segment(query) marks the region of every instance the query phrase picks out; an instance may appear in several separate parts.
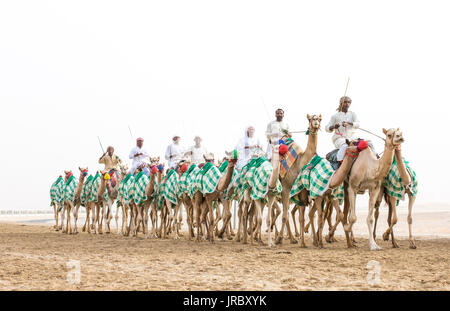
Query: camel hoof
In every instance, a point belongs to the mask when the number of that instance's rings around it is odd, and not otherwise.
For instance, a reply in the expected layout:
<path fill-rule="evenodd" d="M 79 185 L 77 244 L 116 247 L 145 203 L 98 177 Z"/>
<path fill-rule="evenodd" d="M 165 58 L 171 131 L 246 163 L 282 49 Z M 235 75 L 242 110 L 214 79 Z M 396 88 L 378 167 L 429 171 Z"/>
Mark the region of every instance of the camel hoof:
<path fill-rule="evenodd" d="M 399 248 L 399 246 L 397 242 L 393 242 L 392 245 L 393 248 Z"/>
<path fill-rule="evenodd" d="M 383 240 L 385 241 L 389 241 L 389 233 L 385 232 L 383 235 Z"/>
<path fill-rule="evenodd" d="M 307 248 L 306 244 L 303 242 L 300 243 L 300 248 Z"/>
<path fill-rule="evenodd" d="M 376 244 L 372 245 L 370 247 L 371 252 L 372 251 L 377 251 L 381 250 L 381 247 L 380 247 Z"/>
<path fill-rule="evenodd" d="M 297 244 L 298 242 L 299 241 L 294 238 L 293 237 L 290 241 L 291 244 Z"/>
<path fill-rule="evenodd" d="M 412 249 L 416 249 L 417 248 L 415 244 L 410 244 L 409 248 Z"/>
<path fill-rule="evenodd" d="M 332 240 L 328 234 L 325 238 L 325 241 L 328 243 L 332 243 Z"/>

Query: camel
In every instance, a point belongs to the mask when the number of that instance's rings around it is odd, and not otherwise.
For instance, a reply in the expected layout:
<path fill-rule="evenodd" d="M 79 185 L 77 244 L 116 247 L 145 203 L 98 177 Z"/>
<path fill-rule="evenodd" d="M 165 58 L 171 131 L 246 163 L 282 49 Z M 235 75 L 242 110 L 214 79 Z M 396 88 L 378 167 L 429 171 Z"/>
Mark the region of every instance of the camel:
<path fill-rule="evenodd" d="M 121 176 L 121 180 L 117 182 L 116 208 L 116 212 L 114 217 L 116 222 L 117 234 L 122 234 L 125 232 L 125 228 L 127 223 L 127 218 L 128 212 L 124 207 L 122 203 L 121 195 L 121 191 L 122 181 L 126 178 L 128 170 L 129 169 L 127 164 L 122 164 L 124 165 L 120 165 Z M 122 225 L 123 226 L 119 227 L 119 210 L 122 209 Z"/>
<path fill-rule="evenodd" d="M 157 188 L 153 191 L 155 191 L 154 198 L 151 204 L 150 219 L 151 217 L 152 225 L 152 232 L 151 237 L 156 238 L 158 237 L 158 226 L 157 221 L 158 203 L 158 199 L 160 188 L 164 173 L 164 166 L 162 165 L 158 165 L 157 180 Z"/>
<path fill-rule="evenodd" d="M 301 190 L 299 200 L 303 203 L 299 210 L 300 236 L 300 247 L 306 247 L 304 240 L 304 214 L 305 206 L 308 205 L 308 201 L 314 201 L 309 211 L 309 223 L 312 229 L 313 245 L 323 249 L 322 234 L 325 219 L 328 219 L 330 228 L 326 240 L 328 242 L 332 242 L 334 238 L 334 233 L 342 217 L 339 205 L 339 199 L 338 197 L 339 191 L 343 191 L 343 187 L 339 189 L 350 170 L 354 160 L 358 155 L 359 150 L 363 150 L 367 148 L 367 144 L 365 142 L 362 144 L 356 145 L 352 143 L 347 149 L 345 157 L 340 166 L 330 177 L 328 185 L 322 192 L 322 193 L 313 198 L 309 196 L 309 191 Z M 333 207 L 336 211 L 337 215 L 335 224 L 331 226 L 331 221 L 330 217 Z M 316 234 L 314 226 L 314 215 L 316 211 L 318 215 L 318 229 Z M 332 172 L 333 170 L 329 164 L 328 172 Z M 323 159 L 319 162 L 326 163 L 321 161 L 328 161 Z M 322 206 L 327 206 L 323 211 Z M 306 196 L 310 199 L 305 200 Z M 312 162 L 317 159 L 315 158 Z"/>
<path fill-rule="evenodd" d="M 64 180 L 61 175 L 60 175 L 56 181 L 52 184 L 50 191 L 51 206 L 53 207 L 54 211 L 55 222 L 54 229 L 57 231 L 61 229 L 63 227 L 58 225 L 59 213 L 60 215 L 63 210 L 64 200 Z"/>
<path fill-rule="evenodd" d="M 65 190 L 65 195 L 64 210 L 63 214 L 67 213 L 66 227 L 62 231 L 63 233 L 72 234 L 72 229 L 70 215 L 73 208 L 78 209 L 81 203 L 81 193 L 86 175 L 87 175 L 88 169 L 79 167 L 80 172 L 80 176 L 78 182 L 76 182 L 73 176 L 69 177 L 66 183 Z M 65 171 L 67 176 L 71 171 Z M 78 233 L 75 229 L 73 233 Z"/>
<path fill-rule="evenodd" d="M 201 241 L 200 240 L 200 234 L 201 226 L 204 225 L 206 227 L 207 237 L 210 242 L 213 243 L 215 242 L 214 234 L 215 232 L 213 212 L 213 202 L 218 200 L 223 194 L 223 193 L 228 187 L 232 179 L 234 169 L 237 159 L 230 158 L 228 161 L 229 163 L 225 172 L 219 179 L 215 189 L 211 193 L 207 193 L 203 194 L 200 189 L 197 188 L 193 198 L 194 214 L 196 216 L 197 230 L 197 242 Z M 208 157 L 205 157 L 206 165 L 210 164 Z M 209 213 L 209 223 L 208 225 L 207 218 Z"/>
<path fill-rule="evenodd" d="M 350 248 L 355 246 L 350 239 L 350 234 L 353 225 L 357 220 L 355 211 L 356 199 L 356 194 L 362 194 L 369 189 L 369 212 L 367 218 L 367 222 L 369 233 L 369 246 L 371 251 L 382 249 L 377 245 L 373 235 L 374 213 L 375 204 L 379 196 L 383 180 L 388 174 L 392 164 L 394 156 L 394 149 L 404 142 L 402 132 L 398 129 L 392 129 L 387 130 L 383 128 L 383 133 L 386 135 L 384 153 L 380 159 L 376 157 L 370 148 L 361 151 L 358 157 L 353 164 L 349 176 L 344 184 L 344 216 L 343 221 L 345 233 L 347 241 L 347 246 Z"/>
<path fill-rule="evenodd" d="M 252 182 L 248 183 L 249 187 L 245 189 L 244 193 L 243 216 L 243 243 L 247 244 L 247 235 L 248 231 L 246 227 L 249 214 L 249 207 L 253 201 L 253 207 L 249 222 L 250 228 L 249 227 L 250 235 L 250 242 L 253 246 L 255 232 L 257 241 L 260 245 L 264 245 L 261 236 L 261 230 L 263 209 L 265 205 L 266 199 L 268 208 L 269 206 L 268 217 L 269 229 L 272 224 L 272 210 L 271 208 L 276 198 L 276 188 L 279 177 L 280 164 L 278 146 L 272 146 L 272 156 L 271 163 L 267 166 L 267 170 L 270 166 L 271 173 L 268 177 L 267 182 L 267 188 L 263 197 L 259 197 L 260 194 L 251 196 L 252 192 Z M 268 245 L 270 247 L 272 246 L 271 231 L 273 230 L 269 230 Z M 265 169 L 261 165 L 260 168 Z M 252 216 L 256 217 L 254 220 Z"/>
<path fill-rule="evenodd" d="M 408 195 L 408 215 L 407 220 L 408 222 L 410 249 L 416 249 L 416 245 L 412 233 L 412 208 L 414 204 L 417 192 L 417 182 L 415 179 L 415 174 L 412 170 L 407 168 L 403 159 L 400 146 L 395 149 L 395 161 L 401 181 L 401 188 L 403 193 L 390 193 L 386 187 L 383 187 L 383 194 L 389 208 L 388 218 L 387 221 L 389 226 L 383 235 L 383 239 L 388 242 L 389 238 L 390 233 L 393 248 L 397 248 L 399 247 L 394 237 L 393 228 L 398 219 L 396 209 L 399 200 L 406 194 Z M 379 212 L 379 204 L 376 204 L 375 209 L 374 239 L 376 236 L 376 228 Z M 384 182 L 389 182 L 389 175 Z"/>
<path fill-rule="evenodd" d="M 129 229 L 133 234 L 133 236 L 137 236 L 140 227 L 142 230 L 145 238 L 148 238 L 148 212 L 151 205 L 154 200 L 155 195 L 156 191 L 155 188 L 156 180 L 156 176 L 158 172 L 157 166 L 159 165 L 159 157 L 156 158 L 151 158 L 150 171 L 150 178 L 145 175 L 141 176 L 143 184 L 145 187 L 144 192 L 144 196 L 140 198 L 140 195 L 136 189 L 137 185 L 135 185 L 134 198 L 135 196 L 134 204 L 132 204 L 132 210 Z"/>
<path fill-rule="evenodd" d="M 88 232 L 91 233 L 91 228 L 95 234 L 102 234 L 101 228 L 102 220 L 103 220 L 100 216 L 100 210 L 103 204 L 106 204 L 107 196 L 106 187 L 110 185 L 110 175 L 106 172 L 97 172 L 96 176 L 92 179 L 91 190 L 89 194 L 89 199 L 87 204 L 89 205 L 88 211 L 92 211 L 92 223 L 90 227 L 88 224 Z M 99 226 L 97 232 L 97 222 Z M 89 215 L 85 216 L 89 218 Z"/>
<path fill-rule="evenodd" d="M 282 186 L 282 191 L 281 198 L 283 207 L 282 224 L 279 235 L 276 240 L 276 244 L 281 244 L 283 240 L 284 229 L 286 226 L 291 243 L 297 243 L 297 240 L 293 236 L 290 228 L 288 211 L 290 206 L 290 193 L 292 186 L 301 170 L 312 158 L 316 152 L 317 148 L 317 135 L 320 128 L 320 124 L 322 119 L 321 115 L 318 116 L 314 115 L 310 116 L 308 113 L 307 118 L 309 122 L 308 133 L 309 131 L 307 146 L 305 151 L 300 153 L 295 161 L 289 169 L 284 177 L 280 179 Z"/>

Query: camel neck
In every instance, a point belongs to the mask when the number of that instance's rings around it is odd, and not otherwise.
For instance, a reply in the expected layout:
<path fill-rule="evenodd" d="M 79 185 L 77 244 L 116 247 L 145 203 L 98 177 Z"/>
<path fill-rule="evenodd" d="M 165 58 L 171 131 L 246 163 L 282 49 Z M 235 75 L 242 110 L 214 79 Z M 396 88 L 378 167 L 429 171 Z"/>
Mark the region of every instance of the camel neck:
<path fill-rule="evenodd" d="M 385 178 L 388 174 L 392 164 L 394 156 L 394 147 L 387 144 L 385 144 L 385 148 L 382 157 L 378 160 L 379 164 L 379 169 L 378 167 L 377 173 L 375 177 L 380 180 Z"/>
<path fill-rule="evenodd" d="M 102 178 L 101 181 L 100 188 L 98 194 L 99 197 L 102 197 L 105 191 L 106 186 L 106 182 L 104 178 Z"/>
<path fill-rule="evenodd" d="M 233 166 L 230 162 L 226 170 L 226 174 L 220 178 L 217 188 L 218 191 L 222 191 L 226 189 L 230 183 L 231 181 L 234 169 L 234 164 Z"/>
<path fill-rule="evenodd" d="M 306 153 L 307 153 L 310 155 L 315 154 L 317 149 L 318 135 L 318 130 L 313 129 L 309 129 L 308 139 L 307 146 L 305 152 Z"/>
<path fill-rule="evenodd" d="M 279 152 L 280 151 L 276 150 L 272 153 L 272 159 L 271 161 L 273 169 L 272 174 L 270 178 L 268 183 L 269 189 L 274 189 L 276 185 L 276 181 L 277 181 L 279 177 L 280 165 L 279 156 Z"/>

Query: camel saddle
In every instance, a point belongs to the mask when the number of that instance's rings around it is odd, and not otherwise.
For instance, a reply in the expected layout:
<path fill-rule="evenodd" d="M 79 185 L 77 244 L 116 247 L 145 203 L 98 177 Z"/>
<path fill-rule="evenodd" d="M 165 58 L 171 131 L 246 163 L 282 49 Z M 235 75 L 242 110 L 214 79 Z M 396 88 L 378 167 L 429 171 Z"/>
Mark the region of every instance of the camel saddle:
<path fill-rule="evenodd" d="M 283 155 L 280 154 L 280 178 L 284 178 L 286 174 L 298 157 L 298 156 L 302 151 L 302 149 L 293 141 L 292 141 L 287 145 L 288 147 L 288 151 Z"/>

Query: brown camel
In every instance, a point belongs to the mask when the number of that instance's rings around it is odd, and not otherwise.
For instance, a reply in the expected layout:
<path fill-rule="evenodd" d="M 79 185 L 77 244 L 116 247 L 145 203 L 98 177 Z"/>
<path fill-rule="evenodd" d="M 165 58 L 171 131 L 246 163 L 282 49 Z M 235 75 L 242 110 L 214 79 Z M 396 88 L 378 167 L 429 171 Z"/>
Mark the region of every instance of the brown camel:
<path fill-rule="evenodd" d="M 415 201 L 416 195 L 412 190 L 412 173 L 407 169 L 403 159 L 400 146 L 395 149 L 395 158 L 400 175 L 401 181 L 404 191 L 404 193 L 408 195 L 408 215 L 407 219 L 408 223 L 410 248 L 412 249 L 416 249 L 415 241 L 412 234 L 412 209 Z M 387 203 L 389 208 L 388 219 L 387 219 L 389 227 L 383 235 L 383 239 L 388 242 L 389 238 L 389 235 L 391 235 L 391 241 L 394 249 L 399 247 L 394 237 L 393 228 L 396 223 L 398 219 L 396 210 L 397 202 L 399 199 L 389 194 L 389 193 L 385 187 L 383 190 L 385 200 Z M 376 228 L 379 212 L 379 203 L 375 207 L 375 214 L 374 235 L 374 239 L 376 235 Z"/>
<path fill-rule="evenodd" d="M 100 184 L 98 186 L 94 185 L 92 190 L 93 192 L 94 199 L 88 203 L 90 207 L 90 211 L 92 212 L 92 222 L 91 226 L 88 230 L 89 234 L 91 227 L 94 234 L 102 234 L 101 227 L 103 219 L 100 217 L 100 213 L 102 205 L 106 203 L 105 195 L 106 187 L 110 185 L 110 179 L 105 179 L 107 176 L 107 172 L 100 172 L 101 178 Z M 98 232 L 97 229 L 97 224 L 98 226 Z"/>
<path fill-rule="evenodd" d="M 214 225 L 213 208 L 213 202 L 218 200 L 223 194 L 223 191 L 225 191 L 229 185 L 232 179 L 235 163 L 236 165 L 237 159 L 228 159 L 229 163 L 225 173 L 220 178 L 217 185 L 216 189 L 212 193 L 208 193 L 204 195 L 199 191 L 197 190 L 193 197 L 194 213 L 196 215 L 197 231 L 197 241 L 200 241 L 200 228 L 203 224 L 206 228 L 208 239 L 211 243 L 214 243 L 214 237 L 215 229 Z M 209 225 L 207 222 L 207 217 L 209 213 Z"/>
<path fill-rule="evenodd" d="M 303 153 L 299 154 L 295 161 L 289 169 L 284 177 L 280 179 L 282 186 L 282 203 L 283 207 L 282 224 L 279 235 L 276 240 L 276 244 L 281 244 L 283 240 L 284 229 L 286 226 L 291 243 L 297 243 L 297 241 L 294 237 L 290 229 L 289 218 L 290 197 L 290 193 L 292 186 L 301 170 L 312 158 L 315 154 L 317 149 L 317 135 L 320 128 L 320 123 L 322 119 L 321 115 L 317 116 L 316 115 L 310 116 L 308 113 L 307 117 L 309 124 L 308 130 L 309 130 L 308 140 L 306 149 Z"/>
<path fill-rule="evenodd" d="M 61 232 L 70 234 L 74 233 L 77 234 L 76 221 L 74 231 L 72 231 L 71 220 L 71 211 L 77 211 L 81 203 L 81 191 L 83 187 L 85 178 L 88 172 L 88 168 L 83 168 L 79 167 L 80 175 L 78 182 L 73 195 L 73 201 L 66 198 L 64 206 L 63 218 L 64 220 L 64 214 L 67 214 L 67 220 L 66 227 Z"/>
<path fill-rule="evenodd" d="M 276 194 L 275 190 L 277 181 L 279 177 L 280 165 L 278 146 L 272 146 L 272 160 L 271 158 L 272 174 L 269 176 L 267 191 L 264 198 L 252 200 L 250 195 L 251 191 L 251 186 L 244 191 L 243 218 L 243 243 L 247 244 L 247 223 L 249 224 L 250 238 L 250 242 L 253 246 L 254 239 L 254 235 L 256 232 L 256 240 L 260 245 L 264 245 L 261 236 L 261 230 L 263 209 L 265 205 L 265 200 L 267 200 L 268 212 L 268 217 L 269 229 L 272 224 L 272 207 L 276 198 Z M 268 230 L 268 246 L 271 247 L 272 243 L 271 230 Z M 250 214 L 249 209 L 252 204 L 252 211 Z"/>
<path fill-rule="evenodd" d="M 356 220 L 356 215 L 355 211 L 356 199 L 356 194 L 362 194 L 369 189 L 369 212 L 367 218 L 367 223 L 369 231 L 369 242 L 370 250 L 378 250 L 382 249 L 376 243 L 373 235 L 374 213 L 375 204 L 379 196 L 383 180 L 387 176 L 393 161 L 394 153 L 394 149 L 404 141 L 402 133 L 399 129 L 383 129 L 383 133 L 386 135 L 384 152 L 380 160 L 376 157 L 370 148 L 361 151 L 358 157 L 353 164 L 348 178 L 344 185 L 344 216 L 343 221 L 348 248 L 355 247 L 350 238 L 352 227 Z"/>
<path fill-rule="evenodd" d="M 327 242 L 331 242 L 335 231 L 343 216 L 341 213 L 339 206 L 339 199 L 332 197 L 332 191 L 341 185 L 349 173 L 355 158 L 358 156 L 358 148 L 354 145 L 352 145 L 347 148 L 346 154 L 342 163 L 332 176 L 329 185 L 328 190 L 321 195 L 315 198 L 309 212 L 309 222 L 311 226 L 311 231 L 313 238 L 313 245 L 323 249 L 322 232 L 325 221 L 333 208 L 335 208 L 337 214 L 336 219 L 336 223 L 332 226 L 330 226 L 330 231 L 326 238 Z M 304 238 L 304 230 L 303 226 L 304 222 L 304 218 L 300 218 L 305 214 L 301 212 L 299 216 L 301 236 L 301 247 L 305 247 Z M 318 229 L 316 234 L 314 226 L 314 215 L 316 211 L 318 215 Z M 326 204 L 326 209 L 322 212 L 322 203 Z M 304 212 L 304 207 L 301 208 Z"/>

